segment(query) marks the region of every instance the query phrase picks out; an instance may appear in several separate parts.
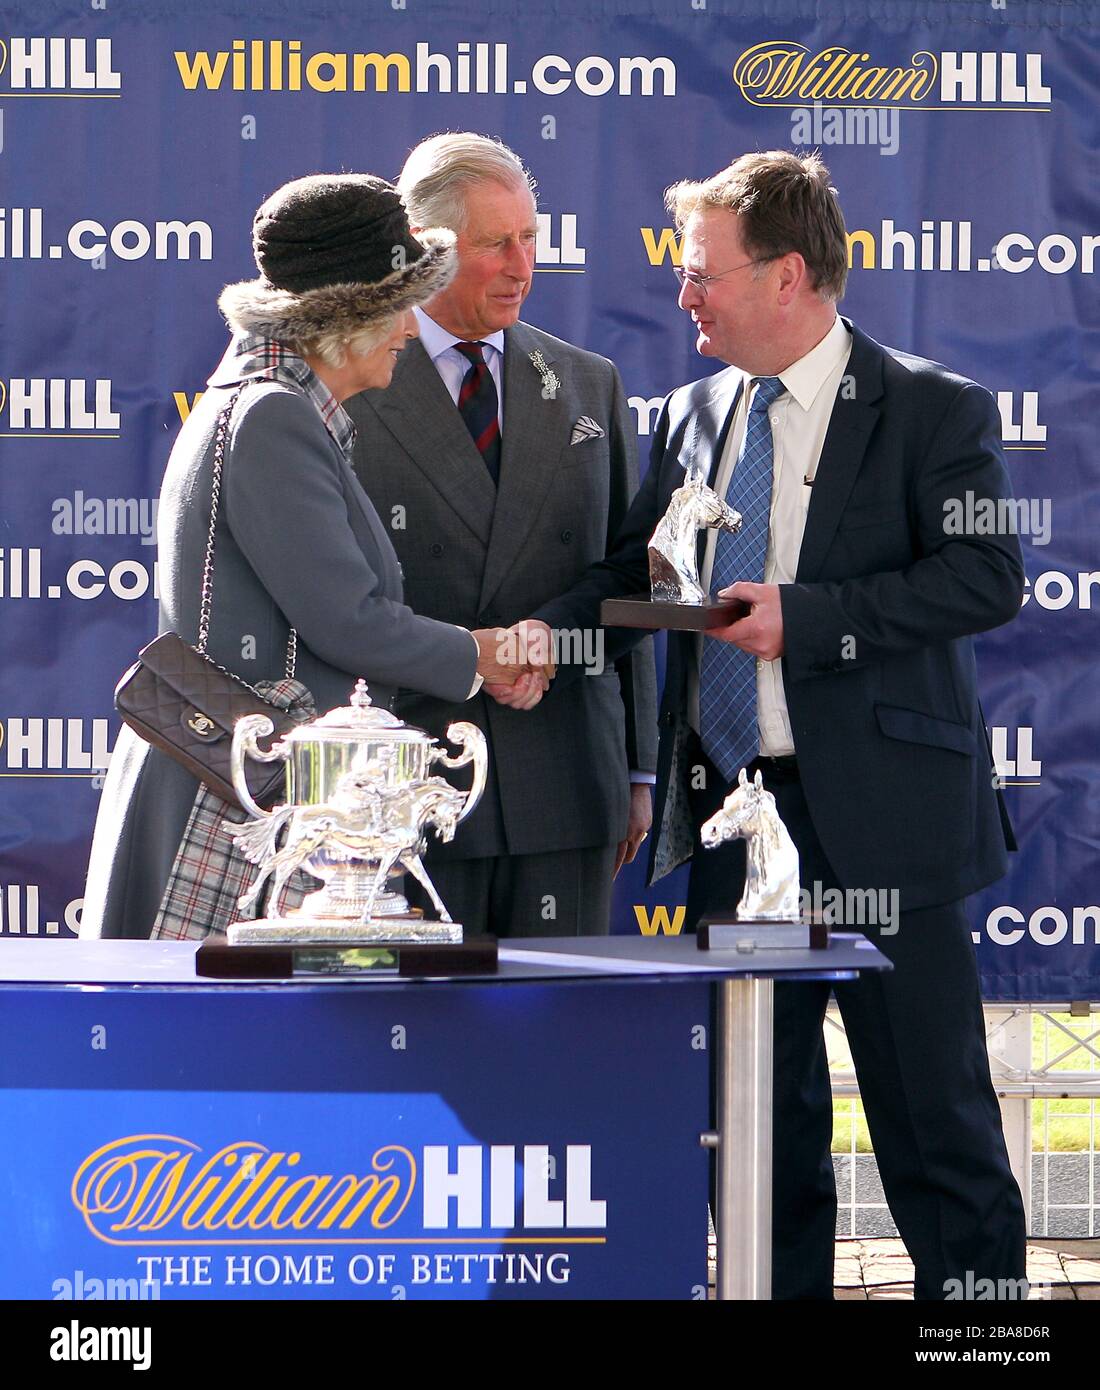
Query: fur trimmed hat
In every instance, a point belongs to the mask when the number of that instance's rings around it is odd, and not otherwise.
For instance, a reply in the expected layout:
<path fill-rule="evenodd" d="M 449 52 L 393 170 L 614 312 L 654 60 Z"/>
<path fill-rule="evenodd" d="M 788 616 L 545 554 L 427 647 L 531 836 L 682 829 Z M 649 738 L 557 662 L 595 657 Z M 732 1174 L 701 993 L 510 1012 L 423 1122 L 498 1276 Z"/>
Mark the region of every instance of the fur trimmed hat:
<path fill-rule="evenodd" d="M 431 298 L 451 282 L 457 267 L 454 232 L 434 228 L 413 237 L 401 199 L 392 185 L 373 175 L 319 175 L 293 180 L 276 191 L 260 206 L 253 221 L 253 247 L 260 278 L 228 285 L 219 297 L 219 308 L 232 329 L 290 342 L 308 341 L 326 332 L 359 332 Z"/>

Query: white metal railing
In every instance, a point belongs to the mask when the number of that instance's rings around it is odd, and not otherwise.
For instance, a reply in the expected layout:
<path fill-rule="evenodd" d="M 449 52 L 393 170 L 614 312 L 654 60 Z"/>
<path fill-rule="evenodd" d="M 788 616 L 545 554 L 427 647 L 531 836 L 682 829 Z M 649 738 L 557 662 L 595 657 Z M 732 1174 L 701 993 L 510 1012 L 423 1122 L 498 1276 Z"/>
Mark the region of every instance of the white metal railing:
<path fill-rule="evenodd" d="M 1073 1225 L 1072 1234 L 1091 1237 L 1100 1234 L 1100 1031 L 1100 1003 L 986 1005 L 986 1032 L 992 1078 L 999 1098 L 1010 1160 L 1023 1195 L 1030 1234 L 1039 1237 L 1071 1233 L 1052 1229 L 1052 1214 L 1081 1213 L 1080 1218 L 1065 1215 L 1053 1225 Z M 881 1234 L 865 1228 L 872 1213 L 888 1211 L 885 1202 L 857 1200 L 857 1179 L 867 1182 L 858 1160 L 871 1156 L 857 1149 L 859 1089 L 835 1004 L 828 1009 L 826 1033 L 834 1102 L 847 1100 L 849 1173 L 843 1194 L 838 1190 L 844 1235 Z M 1052 1161 L 1073 1153 L 1080 1153 L 1082 1173 L 1074 1179 L 1061 1172 L 1057 1185 L 1074 1187 L 1073 1200 L 1052 1200 Z M 1067 1129 L 1073 1128 L 1088 1141 L 1083 1147 L 1063 1149 Z M 1041 1201 L 1033 1202 L 1033 1178 L 1041 1174 Z M 843 1114 L 834 1104 L 834 1112 L 840 1120 Z"/>

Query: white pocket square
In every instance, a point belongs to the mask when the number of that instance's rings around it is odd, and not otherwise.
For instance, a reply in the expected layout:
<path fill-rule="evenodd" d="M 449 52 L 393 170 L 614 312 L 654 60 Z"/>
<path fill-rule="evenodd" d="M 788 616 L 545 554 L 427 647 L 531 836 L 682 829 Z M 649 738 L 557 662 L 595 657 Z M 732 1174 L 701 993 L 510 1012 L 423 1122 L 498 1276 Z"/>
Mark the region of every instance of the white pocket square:
<path fill-rule="evenodd" d="M 575 445 L 588 439 L 604 437 L 605 431 L 592 417 L 583 416 L 578 418 L 573 428 L 571 438 L 571 445 Z"/>

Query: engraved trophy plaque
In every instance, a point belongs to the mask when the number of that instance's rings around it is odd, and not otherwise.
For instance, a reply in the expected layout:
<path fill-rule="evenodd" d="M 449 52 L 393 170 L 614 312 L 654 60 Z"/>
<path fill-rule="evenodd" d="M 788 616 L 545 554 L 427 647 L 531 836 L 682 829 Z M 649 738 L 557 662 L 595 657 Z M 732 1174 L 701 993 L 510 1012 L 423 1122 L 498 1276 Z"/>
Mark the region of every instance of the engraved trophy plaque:
<path fill-rule="evenodd" d="M 729 949 L 748 950 L 779 947 L 824 948 L 828 946 L 828 929 L 821 915 L 805 915 L 802 910 L 799 853 L 778 813 L 774 795 L 764 788 L 759 770 L 752 782 L 742 768 L 736 784 L 721 806 L 700 828 L 702 846 L 708 850 L 734 839 L 746 840 L 745 887 L 731 922 L 729 915 L 711 914 L 700 923 L 697 937 L 700 949 Z"/>
<path fill-rule="evenodd" d="M 372 705 L 365 682 L 359 681 L 348 705 L 294 729 L 265 754 L 256 743 L 271 731 L 265 715 L 249 715 L 237 722 L 232 747 L 233 785 L 251 819 L 242 825 L 226 821 L 226 831 L 259 871 L 239 902 L 242 913 L 253 909 L 270 882 L 269 903 L 275 904 L 288 877 L 301 867 L 324 885 L 283 916 L 273 908 L 265 919 L 237 921 L 228 928 L 229 945 L 389 946 L 404 943 L 455 944 L 463 942 L 462 924 L 454 923 L 421 862 L 429 832 L 446 841 L 476 805 L 485 787 L 488 745 L 480 729 L 468 722 L 450 724 L 446 737 L 462 751 L 452 756 L 426 732 L 406 724 L 387 710 Z M 287 803 L 266 812 L 251 799 L 243 772 L 245 756 L 266 761 L 282 759 L 287 765 Z M 406 870 L 422 885 L 439 918 L 433 921 L 408 903 L 398 886 Z M 472 786 L 465 792 L 431 771 L 436 764 L 452 769 L 472 764 Z"/>
<path fill-rule="evenodd" d="M 714 600 L 703 590 L 699 576 L 699 531 L 713 528 L 736 534 L 743 520 L 707 483 L 706 468 L 697 458 L 697 440 L 694 434 L 685 469 L 685 482 L 673 492 L 667 508 L 648 544 L 650 594 L 602 601 L 600 619 L 605 626 L 697 631 L 726 626 L 749 612 L 749 606 L 740 600 Z"/>

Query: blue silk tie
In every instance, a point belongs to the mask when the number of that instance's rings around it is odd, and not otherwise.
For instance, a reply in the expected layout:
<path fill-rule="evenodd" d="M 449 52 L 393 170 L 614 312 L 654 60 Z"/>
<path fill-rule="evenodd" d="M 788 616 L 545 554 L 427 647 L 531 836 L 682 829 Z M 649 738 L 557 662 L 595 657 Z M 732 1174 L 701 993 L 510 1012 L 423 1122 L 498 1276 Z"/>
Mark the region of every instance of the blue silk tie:
<path fill-rule="evenodd" d="M 768 408 L 786 390 L 778 377 L 757 378 L 740 452 L 727 491 L 726 502 L 742 515 L 742 527 L 735 536 L 720 530 L 715 546 L 711 582 L 712 593 L 739 581 L 763 582 L 768 539 L 773 473 L 773 440 Z M 703 750 L 730 784 L 759 751 L 756 657 L 727 642 L 704 637 L 700 674 L 700 734 Z"/>

